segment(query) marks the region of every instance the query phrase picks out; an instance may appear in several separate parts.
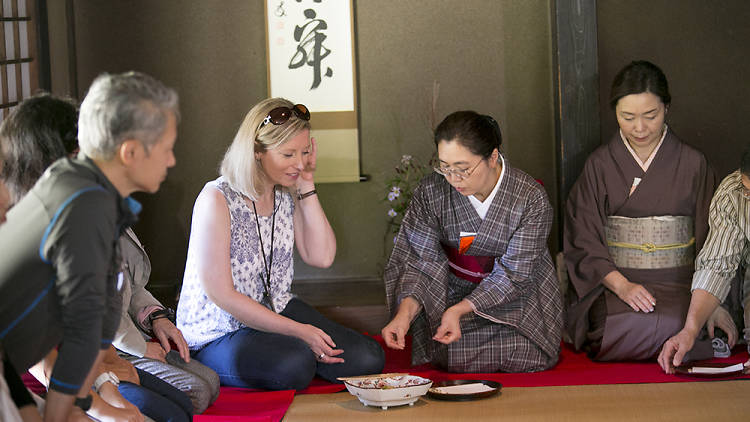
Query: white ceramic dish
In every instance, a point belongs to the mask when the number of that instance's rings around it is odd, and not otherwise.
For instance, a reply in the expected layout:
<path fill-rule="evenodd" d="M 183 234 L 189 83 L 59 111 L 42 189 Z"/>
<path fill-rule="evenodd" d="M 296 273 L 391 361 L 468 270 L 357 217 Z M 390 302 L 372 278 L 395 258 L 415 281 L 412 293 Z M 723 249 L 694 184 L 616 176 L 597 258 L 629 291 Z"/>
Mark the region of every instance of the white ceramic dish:
<path fill-rule="evenodd" d="M 375 376 L 363 378 L 349 379 L 344 381 L 347 389 L 351 394 L 355 396 L 366 406 L 380 407 L 385 410 L 389 407 L 409 404 L 411 405 L 427 392 L 432 384 L 431 380 L 416 376 L 408 375 L 381 377 Z"/>

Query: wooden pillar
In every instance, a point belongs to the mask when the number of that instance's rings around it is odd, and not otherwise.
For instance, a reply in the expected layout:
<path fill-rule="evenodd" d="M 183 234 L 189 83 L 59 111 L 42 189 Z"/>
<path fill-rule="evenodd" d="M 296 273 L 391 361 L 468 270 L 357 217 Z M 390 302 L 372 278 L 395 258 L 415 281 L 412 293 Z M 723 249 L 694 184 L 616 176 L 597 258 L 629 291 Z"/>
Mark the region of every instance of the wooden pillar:
<path fill-rule="evenodd" d="M 564 209 L 569 190 L 577 179 L 589 154 L 600 145 L 599 94 L 596 7 L 596 0 L 554 0 L 555 63 L 556 71 L 555 89 L 556 110 L 556 145 L 558 164 L 558 183 L 559 201 L 557 209 L 561 233 L 564 219 Z"/>

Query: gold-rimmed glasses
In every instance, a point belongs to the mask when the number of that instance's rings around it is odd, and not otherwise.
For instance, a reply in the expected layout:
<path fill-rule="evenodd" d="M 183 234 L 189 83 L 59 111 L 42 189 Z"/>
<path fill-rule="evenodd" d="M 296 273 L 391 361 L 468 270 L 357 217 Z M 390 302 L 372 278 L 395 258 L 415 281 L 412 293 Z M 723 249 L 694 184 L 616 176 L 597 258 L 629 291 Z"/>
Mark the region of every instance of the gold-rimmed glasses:
<path fill-rule="evenodd" d="M 435 172 L 442 175 L 447 178 L 450 176 L 453 176 L 459 180 L 464 180 L 471 176 L 476 169 L 479 165 L 485 159 L 480 159 L 478 163 L 471 168 L 463 169 L 455 169 L 448 166 L 435 167 L 433 168 Z"/>

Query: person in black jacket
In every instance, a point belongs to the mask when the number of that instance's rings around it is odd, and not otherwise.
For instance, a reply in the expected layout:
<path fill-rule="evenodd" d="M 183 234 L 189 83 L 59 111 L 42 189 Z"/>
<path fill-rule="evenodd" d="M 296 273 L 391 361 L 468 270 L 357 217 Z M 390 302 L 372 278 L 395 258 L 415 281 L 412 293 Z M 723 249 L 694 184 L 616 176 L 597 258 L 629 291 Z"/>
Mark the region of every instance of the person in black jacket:
<path fill-rule="evenodd" d="M 21 199 L 8 214 L 6 223 L 0 229 L 0 287 L 0 342 L 4 355 L 17 371 L 24 371 L 57 346 L 59 355 L 51 375 L 44 420 L 66 420 L 74 403 L 85 411 L 90 404 L 89 389 L 96 374 L 91 369 L 111 343 L 119 321 L 120 297 L 118 290 L 119 255 L 116 243 L 122 232 L 135 221 L 140 205 L 128 195 L 137 191 L 156 192 L 175 161 L 173 150 L 179 116 L 177 94 L 150 76 L 135 72 L 114 75 L 103 74 L 95 80 L 81 106 L 78 135 L 81 152 L 76 159 L 61 159 L 51 166 L 26 196 Z"/>

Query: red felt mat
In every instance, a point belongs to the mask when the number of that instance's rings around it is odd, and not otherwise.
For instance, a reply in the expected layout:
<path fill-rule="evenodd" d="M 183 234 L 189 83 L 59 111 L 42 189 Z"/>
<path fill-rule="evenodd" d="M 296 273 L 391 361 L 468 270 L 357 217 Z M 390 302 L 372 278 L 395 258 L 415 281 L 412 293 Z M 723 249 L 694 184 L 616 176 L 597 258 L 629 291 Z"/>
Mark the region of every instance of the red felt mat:
<path fill-rule="evenodd" d="M 482 379 L 500 382 L 506 387 L 527 387 L 639 383 L 656 383 L 735 379 L 750 379 L 750 376 L 718 378 L 699 378 L 688 376 L 664 374 L 656 362 L 621 362 L 605 363 L 593 362 L 583 353 L 576 352 L 568 345 L 563 345 L 559 362 L 553 369 L 535 373 L 516 373 L 460 374 L 443 372 L 429 365 L 410 366 L 411 345 L 409 340 L 405 349 L 399 351 L 386 348 L 380 336 L 373 336 L 385 349 L 386 365 L 383 372 L 406 372 L 436 381 L 455 379 Z M 296 391 L 265 391 L 226 387 L 222 387 L 218 400 L 202 414 L 194 417 L 194 422 L 279 422 L 292 402 L 294 394 L 322 394 L 333 393 L 345 390 L 343 385 L 330 383 L 316 377 L 306 390 Z M 731 364 L 748 361 L 748 354 L 744 345 L 735 348 L 735 352 L 730 358 L 716 359 L 709 361 Z M 24 378 L 28 386 L 33 378 L 29 376 Z"/>
<path fill-rule="evenodd" d="M 449 373 L 438 370 L 430 365 L 423 365 L 415 367 L 410 366 L 410 344 L 407 340 L 407 347 L 400 351 L 384 348 L 386 353 L 386 365 L 383 372 L 406 372 L 436 381 L 455 379 L 481 379 L 498 381 L 506 387 L 526 387 L 607 384 L 676 382 L 749 378 L 750 376 L 719 378 L 702 378 L 664 374 L 656 362 L 627 362 L 605 363 L 593 362 L 583 353 L 576 352 L 568 345 L 563 345 L 559 362 L 553 369 L 535 373 L 479 373 L 465 374 Z M 291 403 L 294 394 L 322 394 L 339 392 L 345 389 L 343 385 L 329 383 L 316 377 L 307 389 L 295 392 L 291 391 L 271 392 L 223 387 L 217 401 L 204 414 L 194 417 L 196 422 L 247 422 L 279 421 Z M 713 360 L 710 362 L 733 363 L 740 363 L 748 360 L 748 354 L 744 346 L 738 346 L 731 358 Z M 383 347 L 383 342 L 379 335 L 375 337 Z"/>
<path fill-rule="evenodd" d="M 258 392 L 241 388 L 221 387 L 220 394 L 217 400 L 203 414 L 194 416 L 193 422 L 277 422 L 281 420 L 292 401 L 294 396 L 294 390 Z"/>
<path fill-rule="evenodd" d="M 594 362 L 584 353 L 575 352 L 569 344 L 563 344 L 558 364 L 550 370 L 533 373 L 478 373 L 464 374 L 443 372 L 429 365 L 423 365 L 415 367 L 410 367 L 410 345 L 407 341 L 407 348 L 402 351 L 396 351 L 385 348 L 381 338 L 375 337 L 386 350 L 386 366 L 383 372 L 406 372 L 436 381 L 455 379 L 482 379 L 500 382 L 506 387 L 526 387 L 609 384 L 681 382 L 746 378 L 750 380 L 750 375 L 726 377 L 698 378 L 691 376 L 665 374 L 656 362 Z M 721 359 L 714 359 L 708 362 L 728 363 L 726 364 L 745 363 L 748 359 L 748 354 L 744 345 L 736 347 L 732 357 Z"/>

